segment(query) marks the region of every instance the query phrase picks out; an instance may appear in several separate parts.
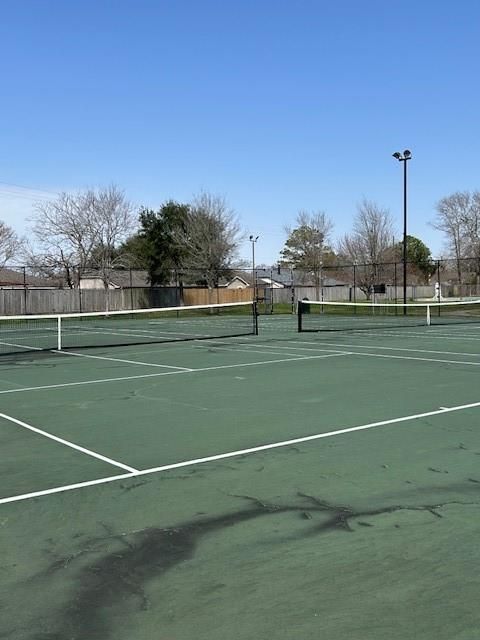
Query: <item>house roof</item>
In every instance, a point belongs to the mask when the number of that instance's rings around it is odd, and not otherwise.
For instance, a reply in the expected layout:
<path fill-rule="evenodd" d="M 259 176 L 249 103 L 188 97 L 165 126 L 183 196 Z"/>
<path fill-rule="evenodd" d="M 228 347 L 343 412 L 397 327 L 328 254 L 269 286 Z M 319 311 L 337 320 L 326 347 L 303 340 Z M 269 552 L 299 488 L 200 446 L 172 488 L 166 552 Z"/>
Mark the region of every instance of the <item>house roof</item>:
<path fill-rule="evenodd" d="M 226 286 L 230 284 L 235 281 L 239 280 L 245 284 L 247 286 L 251 286 L 252 283 L 250 278 L 247 279 L 244 275 L 239 275 L 237 274 L 232 278 L 225 283 Z"/>
<path fill-rule="evenodd" d="M 270 272 L 261 273 L 265 270 L 259 269 L 256 273 L 256 284 L 276 285 L 280 288 L 284 288 L 285 284 L 279 280 L 270 277 Z M 225 287 L 237 280 L 241 281 L 247 286 L 253 286 L 254 282 L 251 272 L 243 272 L 241 273 L 237 273 L 229 280 L 223 283 Z"/>
<path fill-rule="evenodd" d="M 116 270 L 111 272 L 109 279 L 110 284 L 117 288 L 138 287 L 149 287 L 150 283 L 147 271 L 143 270 Z M 91 272 L 86 271 L 81 277 L 81 280 L 87 280 L 94 279 L 92 280 L 102 279 L 102 276 L 97 271 Z"/>
<path fill-rule="evenodd" d="M 0 268 L 0 287 L 13 287 L 11 286 L 22 287 L 25 285 L 32 287 L 49 287 L 56 286 L 57 282 L 50 279 L 34 276 L 27 273 L 24 275 L 23 269 L 18 270 L 7 268 Z"/>

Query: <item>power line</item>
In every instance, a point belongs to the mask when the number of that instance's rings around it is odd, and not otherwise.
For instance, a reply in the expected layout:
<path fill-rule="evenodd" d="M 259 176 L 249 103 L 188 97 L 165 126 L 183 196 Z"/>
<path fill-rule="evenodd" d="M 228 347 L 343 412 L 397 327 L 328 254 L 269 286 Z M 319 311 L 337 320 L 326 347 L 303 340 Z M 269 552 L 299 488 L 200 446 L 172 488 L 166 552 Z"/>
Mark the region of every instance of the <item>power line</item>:
<path fill-rule="evenodd" d="M 43 189 L 39 189 L 22 185 L 0 181 L 0 185 L 4 185 L 0 187 L 0 191 L 13 195 L 20 197 L 39 198 L 44 197 L 59 196 L 58 192 L 50 190 Z M 27 195 L 29 191 L 33 195 Z"/>
<path fill-rule="evenodd" d="M 26 200 L 32 202 L 36 200 L 46 200 L 51 199 L 51 196 L 43 195 L 31 195 L 13 192 L 0 188 L 0 197 L 6 199 L 21 199 Z"/>

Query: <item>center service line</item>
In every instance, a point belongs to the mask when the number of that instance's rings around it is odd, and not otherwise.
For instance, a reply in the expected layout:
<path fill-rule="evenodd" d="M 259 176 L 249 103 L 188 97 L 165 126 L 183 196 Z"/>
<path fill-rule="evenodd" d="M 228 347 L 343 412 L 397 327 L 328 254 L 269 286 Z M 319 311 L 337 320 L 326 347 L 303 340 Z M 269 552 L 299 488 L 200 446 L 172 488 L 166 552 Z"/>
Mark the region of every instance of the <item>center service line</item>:
<path fill-rule="evenodd" d="M 88 449 L 49 433 L 44 431 L 6 414 L 0 413 L 0 418 L 4 419 L 47 438 L 55 441 L 61 444 L 74 449 L 92 457 L 96 458 L 111 465 L 121 468 L 133 473 L 137 473 L 139 471 L 132 467 L 116 461 Z"/>

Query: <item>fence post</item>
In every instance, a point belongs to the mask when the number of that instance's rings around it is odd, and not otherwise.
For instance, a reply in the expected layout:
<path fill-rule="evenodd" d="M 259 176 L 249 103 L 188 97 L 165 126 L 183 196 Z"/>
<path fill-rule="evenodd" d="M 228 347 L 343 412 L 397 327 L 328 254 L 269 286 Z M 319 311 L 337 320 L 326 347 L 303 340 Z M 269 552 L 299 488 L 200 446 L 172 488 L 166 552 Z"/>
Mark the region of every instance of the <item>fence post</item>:
<path fill-rule="evenodd" d="M 395 262 L 394 265 L 394 295 L 395 303 L 397 303 L 397 262 Z M 397 307 L 395 307 L 395 315 L 397 315 Z"/>
<path fill-rule="evenodd" d="M 134 306 L 133 295 L 133 284 L 132 273 L 132 269 L 130 266 L 129 271 L 130 293 L 130 306 L 133 311 Z"/>
<path fill-rule="evenodd" d="M 82 310 L 82 297 L 81 278 L 81 274 L 80 267 L 73 267 L 74 271 L 76 271 L 76 283 L 78 290 L 78 302 L 79 306 L 78 309 L 81 314 Z"/>
<path fill-rule="evenodd" d="M 27 295 L 27 291 L 26 272 L 26 268 L 24 265 L 23 270 L 23 280 L 24 300 L 24 313 L 27 314 L 28 312 L 27 303 L 28 305 Z"/>
<path fill-rule="evenodd" d="M 353 266 L 353 302 L 356 303 L 356 263 L 354 263 Z M 356 314 L 356 308 L 355 306 L 354 311 Z"/>

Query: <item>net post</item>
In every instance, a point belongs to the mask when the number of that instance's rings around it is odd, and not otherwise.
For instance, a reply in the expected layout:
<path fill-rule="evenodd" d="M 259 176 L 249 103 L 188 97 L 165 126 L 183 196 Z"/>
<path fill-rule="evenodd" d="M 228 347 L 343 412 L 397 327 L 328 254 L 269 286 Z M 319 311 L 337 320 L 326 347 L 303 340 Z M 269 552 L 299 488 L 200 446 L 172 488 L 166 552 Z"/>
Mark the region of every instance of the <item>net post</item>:
<path fill-rule="evenodd" d="M 298 328 L 298 332 L 302 332 L 302 301 L 298 299 L 297 304 L 297 316 Z"/>
<path fill-rule="evenodd" d="M 61 316 L 57 316 L 57 350 L 60 351 L 62 350 L 62 331 L 61 320 Z"/>
<path fill-rule="evenodd" d="M 431 324 L 431 320 L 430 305 L 427 305 L 427 309 L 426 320 L 427 326 L 430 326 Z"/>

